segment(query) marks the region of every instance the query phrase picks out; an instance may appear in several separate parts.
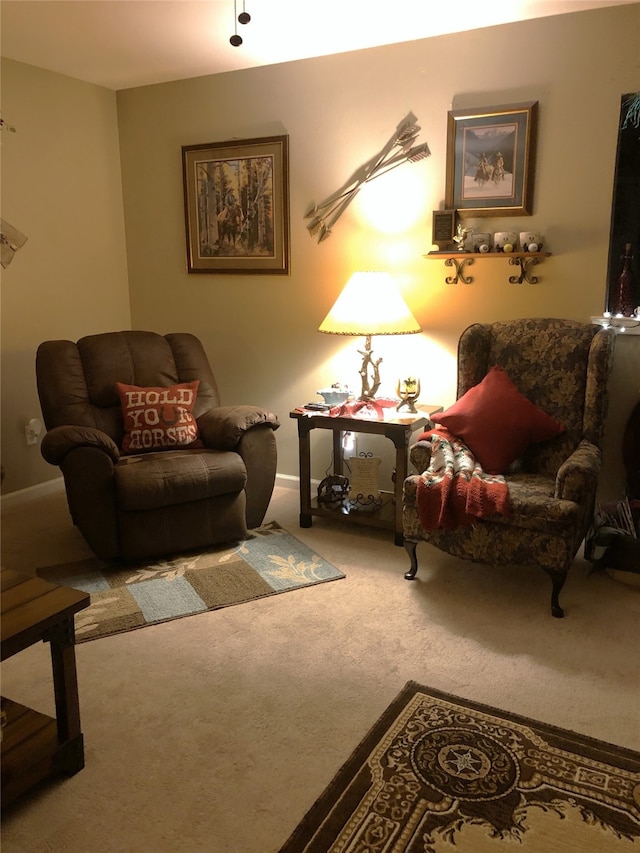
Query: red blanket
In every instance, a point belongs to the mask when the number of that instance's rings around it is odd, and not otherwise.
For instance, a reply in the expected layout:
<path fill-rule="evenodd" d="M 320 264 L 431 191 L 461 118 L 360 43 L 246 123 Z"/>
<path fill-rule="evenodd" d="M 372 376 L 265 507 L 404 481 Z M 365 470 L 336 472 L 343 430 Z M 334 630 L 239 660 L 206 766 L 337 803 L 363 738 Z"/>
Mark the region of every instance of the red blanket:
<path fill-rule="evenodd" d="M 417 510 L 422 525 L 426 530 L 449 529 L 464 525 L 472 525 L 480 518 L 498 513 L 505 516 L 509 514 L 508 489 L 504 476 L 487 474 L 476 461 L 468 447 L 443 427 L 438 427 L 421 435 L 418 440 L 431 440 L 431 459 L 429 468 L 420 475 L 417 488 Z"/>
<path fill-rule="evenodd" d="M 344 416 L 372 420 L 384 420 L 384 410 L 396 407 L 399 401 L 385 398 L 377 398 L 379 399 L 365 401 L 360 400 L 335 406 L 330 409 L 329 413 L 331 417 L 337 417 Z"/>

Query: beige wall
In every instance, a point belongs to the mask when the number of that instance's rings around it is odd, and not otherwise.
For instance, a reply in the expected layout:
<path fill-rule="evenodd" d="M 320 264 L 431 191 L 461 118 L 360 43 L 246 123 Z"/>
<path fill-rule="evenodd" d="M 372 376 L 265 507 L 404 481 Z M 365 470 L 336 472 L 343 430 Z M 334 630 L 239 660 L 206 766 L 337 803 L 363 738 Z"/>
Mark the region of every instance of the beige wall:
<path fill-rule="evenodd" d="M 397 375 L 420 374 L 424 400 L 450 405 L 455 395 L 456 341 L 469 322 L 544 315 L 586 320 L 603 309 L 620 94 L 639 89 L 640 4 L 551 18 L 335 56 L 121 91 L 117 101 L 132 326 L 163 332 L 188 330 L 202 337 L 217 376 L 224 402 L 260 402 L 278 413 L 283 423 L 278 436 L 280 474 L 297 475 L 297 440 L 289 409 L 316 396 L 317 389 L 340 379 L 358 389 L 358 340 L 318 334 L 316 329 L 352 271 L 363 268 L 393 270 L 424 331 L 422 335 L 374 340 L 375 351 L 382 356 L 383 391 L 392 393 Z M 540 110 L 534 216 L 472 222 L 490 230 L 535 228 L 543 232 L 553 256 L 538 268 L 538 285 L 509 285 L 510 268 L 500 259 L 475 264 L 471 285 L 446 286 L 444 265 L 422 258 L 431 248 L 431 214 L 444 200 L 447 110 L 527 101 L 539 100 Z M 243 139 L 288 133 L 291 153 L 291 276 L 190 275 L 186 273 L 181 146 L 235 138 Z M 2 409 L 15 404 L 20 384 L 34 388 L 32 361 L 35 344 L 46 337 L 79 335 L 128 324 L 128 304 L 120 258 L 115 197 L 109 199 L 108 245 L 81 245 L 102 258 L 87 275 L 55 263 L 57 298 L 63 285 L 72 297 L 88 283 L 98 310 L 83 302 L 70 313 L 71 300 L 48 297 L 51 305 L 38 315 L 26 286 L 42 300 L 52 285 L 27 267 L 25 246 L 6 275 L 20 272 L 23 284 L 2 323 L 16 329 L 9 354 L 20 366 L 10 371 Z M 417 116 L 433 155 L 421 163 L 405 165 L 368 186 L 339 221 L 332 236 L 320 245 L 307 233 L 303 212 L 335 190 L 388 139 L 396 125 L 411 109 Z M 76 149 L 84 135 L 89 135 L 112 179 L 114 197 L 118 180 L 116 124 L 82 110 L 81 96 L 111 105 L 111 93 L 41 72 L 63 104 L 52 109 L 59 123 L 60 106 L 68 108 L 62 134 Z M 51 220 L 62 212 L 88 231 L 86 211 L 97 212 L 104 204 L 68 196 L 60 182 L 44 196 L 28 163 L 16 153 L 38 206 Z M 40 73 L 11 65 L 12 73 L 2 113 L 19 125 L 18 112 L 37 126 L 40 145 L 49 133 L 37 96 L 27 103 L 29 76 Z M 17 489 L 55 475 L 45 464 L 27 466 L 18 435 L 9 449 L 20 452 L 5 485 Z M 618 424 L 637 397 L 640 381 L 634 359 L 625 357 L 617 383 Z M 35 205 L 25 201 L 2 214 L 29 233 Z M 612 441 L 612 477 L 609 492 L 622 489 L 616 440 Z M 321 476 L 330 463 L 327 443 L 320 441 L 315 474 Z M 27 406 L 21 403 L 16 414 L 5 415 L 14 435 Z M 70 156 L 63 169 L 74 177 L 78 172 Z M 34 254 L 48 268 L 39 238 Z M 76 238 L 65 236 L 65 247 L 75 252 Z"/>
<path fill-rule="evenodd" d="M 67 338 L 75 340 L 82 335 L 130 326 L 115 92 L 10 60 L 2 60 L 2 116 L 17 132 L 2 132 L 2 217 L 29 237 L 6 270 L 2 270 L 2 464 L 5 474 L 2 492 L 9 492 L 60 476 L 59 471 L 41 458 L 39 445 L 25 445 L 24 425 L 32 417 L 42 418 L 36 391 L 34 364 L 36 348 L 45 339 Z"/>
<path fill-rule="evenodd" d="M 393 270 L 424 329 L 422 336 L 375 339 L 375 351 L 384 356 L 381 374 L 392 392 L 398 373 L 417 372 L 422 379 L 424 401 L 453 402 L 457 336 L 470 322 L 547 315 L 585 320 L 603 310 L 620 94 L 638 88 L 640 5 L 569 15 L 398 45 L 119 92 L 118 101 L 133 325 L 164 331 L 189 329 L 201 336 L 212 360 L 225 402 L 255 401 L 269 406 L 280 415 L 279 472 L 297 474 L 295 425 L 287 415 L 295 404 L 316 398 L 315 390 L 342 379 L 359 388 L 357 341 L 318 334 L 316 329 L 352 271 L 364 268 Z M 507 282 L 512 270 L 504 261 L 490 260 L 474 265 L 472 285 L 446 286 L 444 265 L 422 258 L 431 248 L 431 212 L 443 203 L 448 109 L 494 105 L 538 99 L 540 112 L 534 216 L 475 221 L 492 229 L 541 229 L 554 256 L 539 267 L 540 283 L 515 287 Z M 249 138 L 287 132 L 291 150 L 291 276 L 188 275 L 185 268 L 181 146 L 235 138 Z M 384 144 L 398 122 L 412 109 L 433 152 L 427 161 L 406 165 L 371 184 L 340 219 L 331 237 L 320 245 L 308 235 L 303 215 L 311 203 L 327 197 Z M 314 473 L 320 477 L 330 462 L 326 441 Z M 384 227 L 377 225 L 381 205 L 392 218 Z"/>

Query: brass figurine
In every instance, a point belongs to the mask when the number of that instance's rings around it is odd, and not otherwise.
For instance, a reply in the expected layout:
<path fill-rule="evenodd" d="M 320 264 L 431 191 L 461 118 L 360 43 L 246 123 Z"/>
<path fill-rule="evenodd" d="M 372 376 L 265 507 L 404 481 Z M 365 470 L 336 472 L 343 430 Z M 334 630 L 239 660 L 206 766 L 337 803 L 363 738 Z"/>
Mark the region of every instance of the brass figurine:
<path fill-rule="evenodd" d="M 453 241 L 456 243 L 458 251 L 465 251 L 465 243 L 466 239 L 469 235 L 473 233 L 473 228 L 466 227 L 459 223 L 456 230 L 456 235 L 453 237 Z"/>
<path fill-rule="evenodd" d="M 420 378 L 409 377 L 403 380 L 398 380 L 396 388 L 400 401 L 396 407 L 396 412 L 406 407 L 410 413 L 418 413 L 414 403 L 418 400 L 420 392 Z"/>

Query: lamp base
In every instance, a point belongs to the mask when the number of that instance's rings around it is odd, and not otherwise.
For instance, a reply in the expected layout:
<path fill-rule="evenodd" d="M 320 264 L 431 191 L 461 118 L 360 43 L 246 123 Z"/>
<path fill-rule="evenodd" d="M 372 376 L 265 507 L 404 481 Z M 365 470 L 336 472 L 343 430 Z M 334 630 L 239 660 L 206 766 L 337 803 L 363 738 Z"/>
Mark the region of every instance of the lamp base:
<path fill-rule="evenodd" d="M 363 357 L 362 364 L 359 372 L 362 384 L 361 389 L 360 401 L 369 401 L 374 400 L 381 383 L 379 372 L 379 366 L 382 361 L 381 357 L 377 359 L 373 360 L 372 343 L 372 335 L 367 335 L 365 341 L 365 346 L 364 350 L 357 350 Z"/>

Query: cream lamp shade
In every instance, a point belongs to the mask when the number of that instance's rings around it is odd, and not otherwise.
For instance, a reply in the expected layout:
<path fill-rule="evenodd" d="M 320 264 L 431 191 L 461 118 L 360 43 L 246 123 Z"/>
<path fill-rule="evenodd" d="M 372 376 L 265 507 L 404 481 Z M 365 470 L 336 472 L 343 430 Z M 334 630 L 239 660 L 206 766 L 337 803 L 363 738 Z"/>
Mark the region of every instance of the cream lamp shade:
<path fill-rule="evenodd" d="M 404 300 L 390 274 L 382 272 L 357 272 L 352 275 L 317 331 L 325 333 L 343 335 L 365 335 L 366 341 L 361 370 L 362 388 L 361 400 L 373 400 L 380 384 L 379 365 L 382 359 L 373 359 L 371 347 L 371 335 L 413 334 L 422 331 L 421 327 Z"/>

